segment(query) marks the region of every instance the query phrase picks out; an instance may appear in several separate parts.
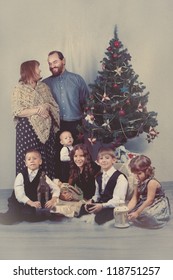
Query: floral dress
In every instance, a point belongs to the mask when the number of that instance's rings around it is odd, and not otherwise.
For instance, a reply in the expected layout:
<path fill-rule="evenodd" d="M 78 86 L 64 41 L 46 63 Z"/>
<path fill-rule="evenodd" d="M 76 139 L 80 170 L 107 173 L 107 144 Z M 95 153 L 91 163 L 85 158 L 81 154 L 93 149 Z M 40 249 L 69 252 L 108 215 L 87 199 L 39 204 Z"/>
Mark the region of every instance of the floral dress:
<path fill-rule="evenodd" d="M 134 220 L 134 224 L 138 226 L 149 228 L 160 228 L 162 227 L 169 221 L 171 212 L 168 197 L 166 197 L 163 189 L 162 186 L 156 190 L 155 198 L 152 204 L 145 208 L 138 217 Z M 147 198 L 147 187 L 150 180 L 155 179 L 151 177 L 146 180 L 141 184 L 138 187 L 138 201 L 135 207 L 129 212 L 133 212 L 137 210 Z"/>

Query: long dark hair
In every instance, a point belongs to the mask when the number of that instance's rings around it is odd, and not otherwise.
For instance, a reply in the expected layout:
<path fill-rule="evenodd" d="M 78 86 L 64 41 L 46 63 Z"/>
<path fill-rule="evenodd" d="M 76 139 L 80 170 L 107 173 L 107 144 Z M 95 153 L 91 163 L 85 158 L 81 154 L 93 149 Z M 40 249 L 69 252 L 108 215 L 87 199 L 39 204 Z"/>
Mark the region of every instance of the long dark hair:
<path fill-rule="evenodd" d="M 91 156 L 88 150 L 86 145 L 84 144 L 78 144 L 74 146 L 73 149 L 70 154 L 70 160 L 71 158 L 70 165 L 70 171 L 69 184 L 73 184 L 74 181 L 78 178 L 79 174 L 79 169 L 77 165 L 75 164 L 74 160 L 74 156 L 77 150 L 82 150 L 84 158 L 85 158 L 85 162 L 83 168 L 83 172 L 86 182 L 90 175 L 95 175 L 94 172 L 95 174 L 93 167 L 93 161 Z"/>

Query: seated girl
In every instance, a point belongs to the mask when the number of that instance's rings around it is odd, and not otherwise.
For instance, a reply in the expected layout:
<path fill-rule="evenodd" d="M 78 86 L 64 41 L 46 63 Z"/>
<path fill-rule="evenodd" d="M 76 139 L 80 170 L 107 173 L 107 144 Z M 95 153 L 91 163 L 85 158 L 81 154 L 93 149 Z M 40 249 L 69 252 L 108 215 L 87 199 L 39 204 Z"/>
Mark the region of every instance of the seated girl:
<path fill-rule="evenodd" d="M 129 212 L 128 217 L 129 221 L 132 221 L 135 225 L 148 228 L 158 228 L 163 227 L 170 218 L 170 207 L 168 199 L 165 195 L 161 185 L 154 177 L 154 169 L 151 164 L 151 160 L 147 156 L 139 155 L 131 160 L 129 166 L 132 172 L 137 176 L 138 184 L 135 188 L 133 195 L 131 199 L 128 204 Z"/>

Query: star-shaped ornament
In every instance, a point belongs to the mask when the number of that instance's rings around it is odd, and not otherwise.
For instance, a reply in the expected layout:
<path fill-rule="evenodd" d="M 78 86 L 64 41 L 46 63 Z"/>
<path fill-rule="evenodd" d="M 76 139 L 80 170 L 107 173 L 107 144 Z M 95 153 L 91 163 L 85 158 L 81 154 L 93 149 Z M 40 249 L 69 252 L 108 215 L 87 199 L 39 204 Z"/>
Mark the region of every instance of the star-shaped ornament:
<path fill-rule="evenodd" d="M 105 91 L 102 98 L 102 102 L 107 100 L 111 100 L 110 99 L 106 94 Z"/>
<path fill-rule="evenodd" d="M 106 127 L 109 131 L 111 131 L 110 122 L 109 120 L 106 120 L 106 122 L 102 124 L 102 127 Z"/>
<path fill-rule="evenodd" d="M 95 119 L 93 115 L 89 114 L 85 117 L 85 119 L 88 123 L 93 124 L 94 123 L 94 119 Z"/>
<path fill-rule="evenodd" d="M 121 76 L 122 72 L 122 67 L 118 67 L 113 71 L 115 71 L 117 75 Z"/>
<path fill-rule="evenodd" d="M 128 87 L 124 86 L 119 90 L 123 93 L 127 93 L 128 91 Z"/>
<path fill-rule="evenodd" d="M 88 138 L 88 140 L 91 144 L 92 145 L 96 143 L 97 139 L 95 138 Z"/>

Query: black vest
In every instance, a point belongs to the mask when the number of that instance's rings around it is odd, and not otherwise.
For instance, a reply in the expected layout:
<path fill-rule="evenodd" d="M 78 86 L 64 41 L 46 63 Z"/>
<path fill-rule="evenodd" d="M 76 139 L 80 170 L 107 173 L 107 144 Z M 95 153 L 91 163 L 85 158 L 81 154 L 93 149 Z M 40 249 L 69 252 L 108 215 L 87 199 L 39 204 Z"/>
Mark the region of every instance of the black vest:
<path fill-rule="evenodd" d="M 22 173 L 24 180 L 24 189 L 26 196 L 30 199 L 34 201 L 37 201 L 37 189 L 39 182 L 41 171 L 42 170 L 39 170 L 36 176 L 32 182 L 29 181 L 29 177 L 28 172 L 26 167 L 21 173 Z M 15 196 L 15 194 L 14 189 L 11 196 L 8 200 L 8 205 L 9 209 L 16 211 L 18 207 L 20 210 L 20 208 L 23 204 L 24 203 L 19 203 Z"/>
<path fill-rule="evenodd" d="M 121 176 L 121 174 L 125 175 L 118 170 L 116 170 L 109 179 L 106 185 L 104 192 L 102 194 L 102 174 L 104 173 L 99 173 L 97 177 L 96 178 L 97 184 L 98 182 L 99 190 L 100 198 L 98 202 L 102 203 L 103 201 L 103 203 L 108 201 L 113 198 L 113 192 L 116 186 L 117 180 L 120 174 Z"/>
<path fill-rule="evenodd" d="M 33 201 L 37 201 L 37 188 L 39 183 L 40 177 L 42 171 L 40 170 L 38 170 L 37 174 L 31 183 L 29 180 L 29 176 L 27 168 L 25 168 L 22 173 L 24 180 L 24 187 L 25 193 L 28 198 Z"/>

